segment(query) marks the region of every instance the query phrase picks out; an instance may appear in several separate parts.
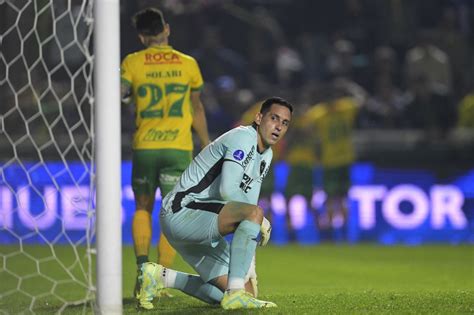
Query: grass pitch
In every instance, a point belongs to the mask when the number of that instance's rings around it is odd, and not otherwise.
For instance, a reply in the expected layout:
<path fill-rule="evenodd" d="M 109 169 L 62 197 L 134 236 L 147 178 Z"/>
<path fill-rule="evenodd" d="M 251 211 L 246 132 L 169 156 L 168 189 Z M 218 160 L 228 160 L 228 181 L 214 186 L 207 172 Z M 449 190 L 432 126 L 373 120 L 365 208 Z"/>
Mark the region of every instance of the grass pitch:
<path fill-rule="evenodd" d="M 474 313 L 474 248 L 470 246 L 460 246 L 384 247 L 377 245 L 361 245 L 351 246 L 323 245 L 311 247 L 303 247 L 294 245 L 283 247 L 271 246 L 257 249 L 257 270 L 259 282 L 260 297 L 277 303 L 279 307 L 271 310 L 253 311 L 277 314 L 397 314 L 403 313 L 432 314 Z M 180 314 L 190 314 L 200 312 L 220 314 L 226 312 L 180 294 L 173 299 L 162 299 L 154 304 L 158 313 Z M 133 306 L 125 304 L 126 313 L 132 312 Z M 133 281 L 128 283 L 128 287 L 132 289 Z"/>
<path fill-rule="evenodd" d="M 388 247 L 372 244 L 350 245 L 287 246 L 282 247 L 270 246 L 257 249 L 257 270 L 259 282 L 260 298 L 270 300 L 278 304 L 278 308 L 258 311 L 233 311 L 232 314 L 247 313 L 290 314 L 474 314 L 474 247 L 470 245 L 453 246 L 447 245 L 428 245 L 416 247 L 394 246 Z M 226 313 L 217 306 L 210 306 L 175 290 L 175 298 L 164 298 L 155 301 L 155 310 L 147 313 L 184 314 L 204 313 L 209 314 L 221 314 Z M 0 310 L 10 313 L 18 313 L 27 310 L 32 300 L 23 293 L 4 295 L 18 285 L 18 278 L 8 276 L 3 268 L 10 268 L 6 259 L 0 270 Z M 132 248 L 126 247 L 123 254 L 124 314 L 138 313 L 132 296 L 136 267 Z M 40 314 L 48 314 L 56 312 L 62 305 L 56 298 L 48 300 L 47 295 L 42 302 L 35 304 L 34 312 Z M 41 292 L 44 288 L 54 291 L 54 286 L 43 284 L 43 276 L 28 284 L 34 292 Z M 93 314 L 92 310 L 81 306 L 65 308 L 64 314 Z M 36 256 L 48 248 L 36 246 L 27 249 L 30 256 Z M 179 258 L 175 264 L 176 269 L 191 272 L 190 268 Z M 46 262 L 42 264 L 42 272 L 54 274 Z M 5 254 L 9 247 L 0 247 L 0 254 Z M 21 270 L 25 267 L 15 266 Z"/>

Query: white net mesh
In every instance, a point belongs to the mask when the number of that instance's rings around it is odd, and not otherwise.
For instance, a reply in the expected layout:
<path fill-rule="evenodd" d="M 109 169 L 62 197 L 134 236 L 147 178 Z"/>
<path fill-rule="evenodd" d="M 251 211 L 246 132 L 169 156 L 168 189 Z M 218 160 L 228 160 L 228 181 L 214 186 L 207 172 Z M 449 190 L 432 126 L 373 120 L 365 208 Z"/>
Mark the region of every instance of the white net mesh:
<path fill-rule="evenodd" d="M 0 189 L 0 313 L 54 313 L 72 307 L 81 312 L 91 313 L 90 302 L 93 295 L 93 260 L 91 256 L 94 211 L 93 202 L 93 157 L 92 58 L 90 47 L 92 28 L 92 0 L 0 0 L 0 43 L 1 47 L 0 70 Z"/>

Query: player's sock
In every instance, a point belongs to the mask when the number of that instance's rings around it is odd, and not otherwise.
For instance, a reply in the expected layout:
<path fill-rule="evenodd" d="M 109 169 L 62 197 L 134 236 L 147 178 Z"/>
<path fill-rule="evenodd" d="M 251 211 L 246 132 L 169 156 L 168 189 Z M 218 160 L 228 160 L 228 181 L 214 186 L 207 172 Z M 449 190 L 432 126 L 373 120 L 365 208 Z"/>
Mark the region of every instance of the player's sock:
<path fill-rule="evenodd" d="M 254 255 L 257 244 L 257 237 L 260 231 L 260 225 L 249 220 L 245 220 L 240 223 L 235 232 L 230 247 L 230 262 L 229 271 L 228 290 L 232 291 L 242 289 L 244 288 L 244 279 Z"/>
<path fill-rule="evenodd" d="M 149 261 L 148 256 L 146 255 L 141 255 L 136 257 L 136 262 L 138 266 L 139 266 L 144 263 Z"/>
<path fill-rule="evenodd" d="M 161 232 L 160 237 L 160 238 L 157 249 L 158 249 L 158 255 L 159 259 L 158 262 L 165 267 L 171 267 L 175 258 L 176 254 L 175 250 L 170 244 L 164 235 Z"/>
<path fill-rule="evenodd" d="M 132 227 L 132 231 L 134 243 L 135 253 L 137 257 L 142 256 L 148 256 L 149 246 L 151 239 L 151 216 L 149 212 L 145 210 L 137 210 L 134 215 Z"/>
<path fill-rule="evenodd" d="M 146 263 L 149 260 L 147 255 L 141 255 L 136 257 L 137 269 L 137 274 L 134 288 L 133 295 L 134 297 L 138 298 L 139 293 L 140 289 L 139 277 L 141 276 L 141 270 L 142 264 Z"/>
<path fill-rule="evenodd" d="M 164 268 L 163 271 L 162 277 L 165 288 L 173 288 L 178 289 L 187 294 L 207 303 L 212 304 L 217 304 L 221 301 L 223 296 L 223 292 L 219 289 L 211 284 L 203 282 L 203 281 L 199 276 L 185 273 L 173 270 L 168 268 Z"/>

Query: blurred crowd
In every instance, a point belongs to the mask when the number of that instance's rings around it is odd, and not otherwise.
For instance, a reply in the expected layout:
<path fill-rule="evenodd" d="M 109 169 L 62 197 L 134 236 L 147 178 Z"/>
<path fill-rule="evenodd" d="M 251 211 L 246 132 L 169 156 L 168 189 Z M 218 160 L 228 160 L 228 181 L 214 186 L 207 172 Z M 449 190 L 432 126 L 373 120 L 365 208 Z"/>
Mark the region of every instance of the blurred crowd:
<path fill-rule="evenodd" d="M 358 130 L 421 130 L 433 139 L 441 139 L 459 127 L 474 128 L 474 2 L 469 0 L 341 0 L 325 1 L 303 0 L 121 0 L 121 57 L 143 48 L 131 23 L 131 16 L 140 9 L 151 6 L 162 9 L 171 28 L 170 42 L 173 47 L 193 56 L 198 60 L 205 82 L 202 99 L 206 108 L 211 136 L 215 137 L 235 125 L 247 121 L 254 105 L 266 97 L 277 95 L 285 98 L 295 105 L 297 116 L 304 115 L 309 108 L 332 97 L 350 97 L 358 104 L 358 111 L 354 126 Z M 48 144 L 53 136 L 60 142 L 60 134 L 81 137 L 87 142 L 91 134 L 89 126 L 93 113 L 89 99 L 92 92 L 92 71 L 89 63 L 92 59 L 85 47 L 92 48 L 91 12 L 85 1 L 75 0 L 59 4 L 43 1 L 36 10 L 32 3 L 25 4 L 10 2 L 0 13 L 0 25 L 3 45 L 0 72 L 3 83 L 0 87 L 2 133 L 0 143 L 9 144 L 29 133 L 37 147 Z M 131 134 L 135 127 L 132 119 L 123 119 L 124 132 Z M 31 143 L 25 143 L 25 148 L 32 147 Z M 70 140 L 64 141 L 66 148 Z"/>
<path fill-rule="evenodd" d="M 297 106 L 297 113 L 304 113 L 307 107 L 325 100 L 331 89 L 336 88 L 342 95 L 352 97 L 360 106 L 355 125 L 357 129 L 424 129 L 435 137 L 442 137 L 456 126 L 474 127 L 474 73 L 473 60 L 474 3 L 467 0 L 440 1 L 398 0 L 381 1 L 373 0 L 299 1 L 280 0 L 270 1 L 185 1 L 167 0 L 161 1 L 122 1 L 122 56 L 141 48 L 129 21 L 132 14 L 143 7 L 157 6 L 164 10 L 166 18 L 171 26 L 171 43 L 175 48 L 189 53 L 198 60 L 206 83 L 203 95 L 212 134 L 218 135 L 242 120 L 242 114 L 256 102 L 270 95 L 278 95 L 288 99 Z"/>

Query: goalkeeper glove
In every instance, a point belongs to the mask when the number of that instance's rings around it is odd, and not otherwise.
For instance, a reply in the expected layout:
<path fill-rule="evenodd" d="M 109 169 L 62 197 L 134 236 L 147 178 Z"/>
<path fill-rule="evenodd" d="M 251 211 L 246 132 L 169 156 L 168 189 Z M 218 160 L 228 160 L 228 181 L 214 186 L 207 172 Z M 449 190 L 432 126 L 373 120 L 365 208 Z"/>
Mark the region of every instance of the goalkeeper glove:
<path fill-rule="evenodd" d="M 268 242 L 269 241 L 272 228 L 270 222 L 264 217 L 260 228 L 261 236 L 259 244 L 261 246 L 265 246 Z"/>

